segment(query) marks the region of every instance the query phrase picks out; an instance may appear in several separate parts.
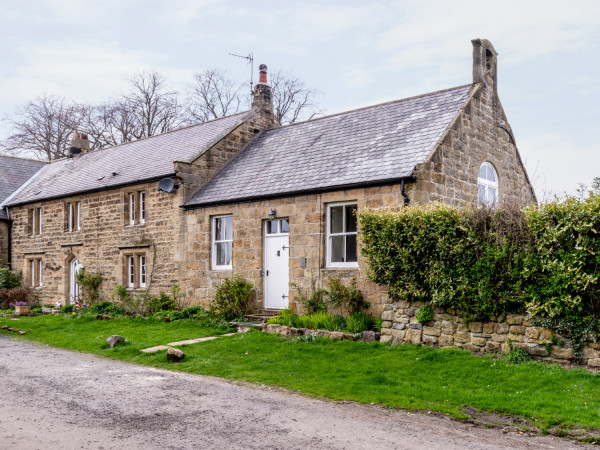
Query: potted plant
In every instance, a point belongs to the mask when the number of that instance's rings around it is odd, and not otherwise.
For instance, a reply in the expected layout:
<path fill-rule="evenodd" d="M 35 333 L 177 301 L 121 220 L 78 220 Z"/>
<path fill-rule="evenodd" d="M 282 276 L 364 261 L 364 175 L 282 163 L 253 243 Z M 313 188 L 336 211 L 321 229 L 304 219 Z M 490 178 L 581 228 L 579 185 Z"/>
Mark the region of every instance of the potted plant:
<path fill-rule="evenodd" d="M 15 315 L 20 316 L 27 316 L 31 315 L 31 306 L 29 306 L 27 302 L 15 302 L 14 307 L 15 305 Z"/>

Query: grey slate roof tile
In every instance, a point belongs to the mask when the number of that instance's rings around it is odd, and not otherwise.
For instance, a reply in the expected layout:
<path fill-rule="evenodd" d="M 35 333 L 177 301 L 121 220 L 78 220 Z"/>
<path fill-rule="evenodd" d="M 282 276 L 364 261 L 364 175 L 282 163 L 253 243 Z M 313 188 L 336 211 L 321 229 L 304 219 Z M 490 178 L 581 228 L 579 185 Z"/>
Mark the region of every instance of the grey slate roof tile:
<path fill-rule="evenodd" d="M 148 138 L 85 154 L 72 158 L 58 160 L 47 165 L 22 189 L 14 194 L 5 202 L 8 206 L 46 199 L 66 196 L 88 191 L 135 183 L 140 181 L 165 177 L 174 174 L 174 160 L 188 160 L 200 153 L 210 144 L 252 113 L 248 111 L 227 117 L 175 130 Z"/>
<path fill-rule="evenodd" d="M 247 147 L 192 197 L 185 205 L 189 207 L 300 192 L 397 179 L 411 175 L 416 164 L 424 161 L 469 96 L 471 84 L 422 96 L 365 108 L 266 131 Z"/>
<path fill-rule="evenodd" d="M 2 155 L 0 155 L 0 204 L 20 187 L 45 165 L 48 165 L 45 162 Z M 6 219 L 8 218 L 3 208 L 0 208 L 0 219 Z"/>

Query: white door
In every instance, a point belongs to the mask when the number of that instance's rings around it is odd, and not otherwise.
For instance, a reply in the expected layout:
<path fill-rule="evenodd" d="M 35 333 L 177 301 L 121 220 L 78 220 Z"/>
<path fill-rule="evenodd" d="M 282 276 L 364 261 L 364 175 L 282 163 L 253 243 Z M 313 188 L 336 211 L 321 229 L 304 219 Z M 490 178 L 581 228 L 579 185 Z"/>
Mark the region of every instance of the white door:
<path fill-rule="evenodd" d="M 77 280 L 75 276 L 76 273 L 79 268 L 79 262 L 77 258 L 74 258 L 70 263 L 69 279 L 70 287 L 70 296 L 69 300 L 70 304 L 76 304 L 79 300 L 79 286 Z"/>
<path fill-rule="evenodd" d="M 270 220 L 265 222 L 265 259 L 264 276 L 265 308 L 284 309 L 289 307 L 289 219 Z"/>

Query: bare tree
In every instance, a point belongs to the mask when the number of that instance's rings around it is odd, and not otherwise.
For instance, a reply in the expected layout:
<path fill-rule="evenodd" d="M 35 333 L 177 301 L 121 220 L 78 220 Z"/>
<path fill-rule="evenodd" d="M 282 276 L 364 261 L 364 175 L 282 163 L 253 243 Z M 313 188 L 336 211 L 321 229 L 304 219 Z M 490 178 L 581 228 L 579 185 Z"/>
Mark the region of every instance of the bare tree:
<path fill-rule="evenodd" d="M 122 110 L 117 117 L 129 119 L 128 113 L 132 115 L 134 127 L 132 129 L 128 128 L 125 137 L 127 142 L 131 137 L 138 139 L 151 136 L 172 130 L 182 124 L 182 109 L 177 98 L 177 92 L 168 90 L 166 84 L 166 78 L 158 72 L 141 72 L 133 76 L 130 82 L 130 90 L 119 106 L 128 110 L 124 117 Z M 126 130 L 122 126 L 121 130 Z"/>
<path fill-rule="evenodd" d="M 214 119 L 237 113 L 239 111 L 242 100 L 241 92 L 244 85 L 236 85 L 233 81 L 229 79 L 227 72 L 221 72 L 216 69 L 208 69 L 203 72 L 194 74 L 195 83 L 189 93 L 186 106 L 189 123 L 203 122 Z"/>
<path fill-rule="evenodd" d="M 29 102 L 15 118 L 9 121 L 14 129 L 14 133 L 0 143 L 1 148 L 8 153 L 31 155 L 43 160 L 52 160 L 67 156 L 71 135 L 81 124 L 86 112 L 86 106 L 68 101 L 63 97 L 49 96 L 45 95 Z"/>
<path fill-rule="evenodd" d="M 318 90 L 305 87 L 304 82 L 293 76 L 282 71 L 277 71 L 270 74 L 275 117 L 282 125 L 304 120 L 309 120 L 322 113 L 317 106 L 318 95 L 322 94 Z"/>
<path fill-rule="evenodd" d="M 122 101 L 115 101 L 115 102 L 98 105 L 89 109 L 82 128 L 87 131 L 92 142 L 91 147 L 92 150 L 114 146 L 137 139 L 140 134 L 139 120 L 128 107 L 126 103 Z"/>
<path fill-rule="evenodd" d="M 195 83 L 188 97 L 186 108 L 188 116 L 188 122 L 192 123 L 201 122 L 233 114 L 239 111 L 241 105 L 246 104 L 245 95 L 245 84 L 237 85 L 227 77 L 227 73 L 221 72 L 215 69 L 211 69 L 195 75 Z M 307 88 L 302 81 L 282 71 L 278 71 L 270 75 L 275 116 L 281 124 L 287 124 L 302 120 L 308 120 L 321 113 L 317 105 L 317 99 L 320 94 L 319 90 Z"/>

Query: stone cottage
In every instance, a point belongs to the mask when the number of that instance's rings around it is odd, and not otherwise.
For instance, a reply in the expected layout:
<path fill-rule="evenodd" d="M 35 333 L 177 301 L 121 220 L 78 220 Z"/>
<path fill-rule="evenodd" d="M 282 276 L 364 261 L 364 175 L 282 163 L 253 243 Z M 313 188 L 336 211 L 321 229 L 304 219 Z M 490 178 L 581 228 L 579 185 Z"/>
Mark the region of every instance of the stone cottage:
<path fill-rule="evenodd" d="M 469 202 L 495 204 L 501 200 L 535 203 L 535 197 L 497 93 L 497 53 L 487 40 L 473 40 L 473 82 L 463 86 L 280 127 L 273 118 L 271 92 L 263 64 L 250 111 L 96 152 L 86 152 L 85 139 L 76 136 L 72 157 L 49 164 L 27 184 L 4 202 L 13 222 L 14 263 L 47 298 L 64 302 L 78 298 L 78 288 L 72 274 L 82 265 L 89 271 L 101 270 L 105 280 L 101 289 L 106 296 L 116 284 L 123 284 L 134 293 L 164 291 L 177 282 L 191 302 L 207 302 L 214 293 L 215 285 L 224 278 L 239 274 L 256 287 L 256 309 L 301 308 L 297 295 L 338 276 L 347 284 L 355 277 L 374 314 L 380 314 L 387 299 L 384 290 L 366 280 L 366 264 L 359 252 L 360 238 L 355 213 L 365 208 L 399 209 L 409 204 L 440 201 L 463 204 Z"/>
<path fill-rule="evenodd" d="M 0 155 L 0 204 L 14 192 L 32 177 L 45 163 L 41 161 L 34 160 L 3 155 Z M 0 207 L 0 267 L 2 267 L 10 265 L 11 257 L 10 234 L 11 236 L 11 222 L 5 210 Z"/>
<path fill-rule="evenodd" d="M 74 274 L 82 268 L 89 272 L 101 271 L 104 279 L 100 289 L 101 297 L 108 298 L 116 285 L 124 285 L 134 296 L 146 291 L 156 295 L 160 290 L 167 292 L 186 272 L 186 239 L 183 226 L 184 215 L 181 206 L 187 198 L 216 173 L 227 161 L 263 130 L 275 124 L 271 111 L 265 111 L 258 95 L 253 108 L 249 111 L 106 149 L 90 152 L 87 136 L 83 133 L 74 133 L 69 157 L 48 163 L 24 185 L 4 201 L 3 205 L 10 215 L 12 225 L 13 267 L 23 271 L 25 283 L 35 288 L 42 300 L 64 303 L 74 303 L 80 299 L 80 289 Z"/>
<path fill-rule="evenodd" d="M 253 284 L 257 290 L 257 307 L 301 309 L 297 293 L 306 295 L 314 285 L 326 286 L 329 278 L 341 277 L 346 284 L 356 277 L 358 286 L 371 304 L 371 312 L 379 316 L 388 299 L 384 290 L 366 280 L 366 263 L 359 251 L 360 236 L 355 213 L 365 208 L 398 209 L 410 204 L 437 201 L 462 204 L 469 202 L 495 204 L 501 201 L 536 202 L 535 195 L 518 152 L 513 135 L 497 94 L 497 54 L 489 41 L 476 39 L 473 43 L 473 83 L 437 92 L 360 109 L 265 131 L 235 157 L 184 204 L 188 270 L 185 282 L 189 294 L 199 300 L 210 298 L 216 281 L 238 274 Z"/>

